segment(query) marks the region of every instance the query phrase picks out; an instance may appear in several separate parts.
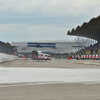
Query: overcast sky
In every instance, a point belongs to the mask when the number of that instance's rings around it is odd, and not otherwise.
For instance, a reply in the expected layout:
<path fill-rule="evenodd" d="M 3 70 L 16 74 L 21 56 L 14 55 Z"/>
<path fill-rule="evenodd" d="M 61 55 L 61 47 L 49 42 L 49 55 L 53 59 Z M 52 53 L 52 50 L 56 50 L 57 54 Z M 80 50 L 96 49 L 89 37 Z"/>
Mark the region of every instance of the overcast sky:
<path fill-rule="evenodd" d="M 71 39 L 71 37 L 67 36 L 66 33 L 67 31 L 77 27 L 78 25 L 82 25 L 84 22 L 88 22 L 91 18 L 99 16 L 100 12 L 100 0 L 0 0 L 0 40 L 5 42 L 6 41 L 10 42 L 19 41 L 30 41 L 35 40 L 60 39 Z"/>

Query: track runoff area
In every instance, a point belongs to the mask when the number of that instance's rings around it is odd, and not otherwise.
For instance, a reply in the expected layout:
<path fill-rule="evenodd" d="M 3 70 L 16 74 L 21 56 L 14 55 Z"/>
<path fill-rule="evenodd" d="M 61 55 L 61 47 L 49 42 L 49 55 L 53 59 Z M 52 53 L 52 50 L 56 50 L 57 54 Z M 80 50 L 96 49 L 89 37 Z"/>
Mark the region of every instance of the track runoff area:
<path fill-rule="evenodd" d="M 28 100 L 62 100 L 87 100 L 100 100 L 100 94 L 99 96 L 100 90 L 100 68 L 99 66 L 91 65 L 78 64 L 68 63 L 67 60 L 63 59 L 55 59 L 44 61 L 46 60 L 37 60 L 25 59 L 21 59 L 16 61 L 3 63 L 0 64 L 0 100 Z"/>

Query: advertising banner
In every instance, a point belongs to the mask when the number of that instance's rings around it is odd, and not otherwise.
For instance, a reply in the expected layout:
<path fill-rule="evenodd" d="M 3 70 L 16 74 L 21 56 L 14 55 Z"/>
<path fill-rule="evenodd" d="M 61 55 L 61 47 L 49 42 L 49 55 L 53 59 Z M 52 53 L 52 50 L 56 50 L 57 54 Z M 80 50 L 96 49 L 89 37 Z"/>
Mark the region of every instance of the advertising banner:
<path fill-rule="evenodd" d="M 88 55 L 86 55 L 86 58 L 88 58 Z"/>
<path fill-rule="evenodd" d="M 56 46 L 56 44 L 54 43 L 27 43 L 27 46 L 30 47 L 50 47 L 55 48 Z"/>
<path fill-rule="evenodd" d="M 84 55 L 84 59 L 86 56 L 87 55 Z"/>
<path fill-rule="evenodd" d="M 81 55 L 81 58 L 83 58 L 83 55 Z"/>
<path fill-rule="evenodd" d="M 92 55 L 92 58 L 95 58 L 95 55 Z"/>
<path fill-rule="evenodd" d="M 91 58 L 91 55 L 89 55 L 89 58 Z"/>
<path fill-rule="evenodd" d="M 98 55 L 96 55 L 96 58 L 98 58 Z"/>

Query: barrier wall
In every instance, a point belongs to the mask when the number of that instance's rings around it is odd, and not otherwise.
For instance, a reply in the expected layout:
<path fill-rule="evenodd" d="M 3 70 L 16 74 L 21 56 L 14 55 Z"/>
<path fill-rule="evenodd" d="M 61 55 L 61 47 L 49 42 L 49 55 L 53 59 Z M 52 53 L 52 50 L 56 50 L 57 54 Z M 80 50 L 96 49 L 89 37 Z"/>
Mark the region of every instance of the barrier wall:
<path fill-rule="evenodd" d="M 11 61 L 19 59 L 19 57 L 14 55 L 4 54 L 5 53 L 0 53 L 0 63 L 3 62 Z"/>
<path fill-rule="evenodd" d="M 93 55 L 97 54 L 100 54 L 100 50 L 95 51 L 97 50 L 93 50 L 92 54 L 90 50 L 88 51 L 81 52 L 75 53 L 74 54 L 77 55 L 86 55 L 84 54 L 89 55 L 95 54 Z M 72 54 L 72 55 L 73 55 L 73 54 Z"/>
<path fill-rule="evenodd" d="M 100 59 L 100 54 L 94 54 L 90 55 L 72 55 L 73 60 L 74 59 L 78 58 L 83 59 Z"/>

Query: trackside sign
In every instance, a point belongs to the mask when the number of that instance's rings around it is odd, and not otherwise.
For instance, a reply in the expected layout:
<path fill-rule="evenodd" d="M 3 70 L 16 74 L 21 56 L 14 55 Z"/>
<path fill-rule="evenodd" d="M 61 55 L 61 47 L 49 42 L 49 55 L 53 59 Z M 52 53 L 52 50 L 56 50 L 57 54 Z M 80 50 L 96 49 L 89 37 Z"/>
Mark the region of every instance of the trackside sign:
<path fill-rule="evenodd" d="M 54 43 L 27 43 L 27 46 L 30 47 L 51 47 L 55 48 L 56 46 L 56 44 Z"/>

